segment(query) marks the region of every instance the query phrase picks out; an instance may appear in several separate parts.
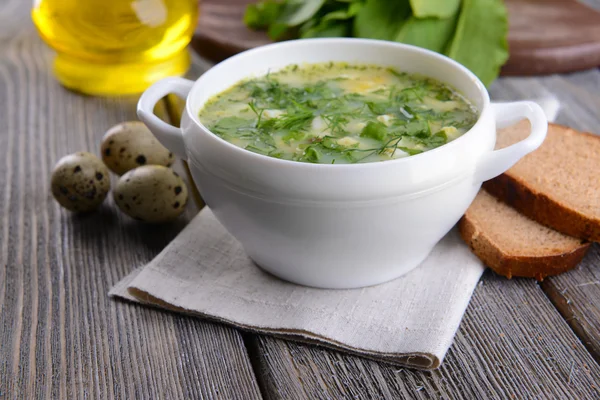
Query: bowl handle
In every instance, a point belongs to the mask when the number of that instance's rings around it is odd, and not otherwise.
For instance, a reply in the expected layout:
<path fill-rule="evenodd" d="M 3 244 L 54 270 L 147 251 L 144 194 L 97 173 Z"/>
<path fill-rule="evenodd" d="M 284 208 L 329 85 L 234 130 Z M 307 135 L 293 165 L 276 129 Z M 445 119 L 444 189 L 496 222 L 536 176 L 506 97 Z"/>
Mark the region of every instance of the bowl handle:
<path fill-rule="evenodd" d="M 153 111 L 155 106 L 158 101 L 168 94 L 173 93 L 185 100 L 186 99 L 194 83 L 193 81 L 177 77 L 169 77 L 161 80 L 155 83 L 146 90 L 141 96 L 137 105 L 137 114 L 139 118 L 152 132 L 163 145 L 182 159 L 187 159 L 186 155 L 185 146 L 181 129 L 167 123 L 163 121 L 155 115 Z"/>
<path fill-rule="evenodd" d="M 505 172 L 524 156 L 538 148 L 542 143 L 546 136 L 548 125 L 546 117 L 542 109 L 537 103 L 530 101 L 519 101 L 521 102 L 501 103 L 496 103 L 492 104 L 492 109 L 495 115 L 497 129 L 509 126 L 525 118 L 529 120 L 531 124 L 531 132 L 525 139 L 505 148 L 487 153 L 477 162 L 475 176 L 476 182 L 482 182 L 493 178 Z"/>

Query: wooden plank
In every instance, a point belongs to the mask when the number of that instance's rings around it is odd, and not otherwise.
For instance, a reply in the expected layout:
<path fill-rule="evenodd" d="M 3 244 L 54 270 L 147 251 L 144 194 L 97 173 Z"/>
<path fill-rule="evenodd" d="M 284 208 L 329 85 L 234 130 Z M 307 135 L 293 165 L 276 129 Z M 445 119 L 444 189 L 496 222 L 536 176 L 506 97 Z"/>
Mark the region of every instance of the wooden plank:
<path fill-rule="evenodd" d="M 600 134 L 600 117 L 597 110 L 600 109 L 600 73 L 597 69 L 580 73 L 562 76 L 551 76 L 535 78 L 504 78 L 491 87 L 494 98 L 505 100 L 550 95 L 556 96 L 561 102 L 562 107 L 556 122 L 584 131 Z M 600 247 L 596 243 L 578 268 L 565 274 L 546 279 L 541 286 L 548 296 L 558 309 L 592 354 L 596 361 L 600 362 L 600 310 L 598 306 L 600 302 Z"/>
<path fill-rule="evenodd" d="M 102 99 L 78 95 L 61 88 L 51 76 L 51 54 L 38 38 L 28 16 L 31 3 L 12 1 L 0 6 L 0 145 L 3 154 L 0 160 L 0 398 L 36 398 L 258 398 L 260 394 L 241 335 L 230 328 L 135 305 L 110 300 L 107 295 L 109 288 L 132 269 L 149 261 L 174 237 L 195 212 L 191 206 L 184 218 L 172 224 L 153 226 L 138 223 L 118 212 L 110 198 L 98 212 L 83 216 L 72 215 L 59 208 L 49 193 L 49 178 L 52 166 L 62 155 L 79 150 L 97 152 L 103 132 L 115 123 L 135 118 L 135 98 Z"/>
<path fill-rule="evenodd" d="M 577 270 L 547 280 L 542 283 L 542 287 L 546 293 L 588 349 L 598 363 L 600 362 L 600 248 L 596 243 Z"/>
<path fill-rule="evenodd" d="M 598 306 L 600 302 L 600 250 L 599 245 L 595 244 L 591 251 L 583 261 L 577 270 L 549 279 L 542 283 L 542 287 L 548 296 L 593 356 L 596 362 L 600 363 L 600 310 Z"/>
<path fill-rule="evenodd" d="M 252 354 L 258 354 L 258 377 L 266 397 L 274 399 L 329 398 L 437 398 L 448 399 L 553 398 L 576 399 L 600 397 L 600 369 L 534 281 L 521 279 L 507 280 L 488 272 L 476 291 L 452 346 L 441 368 L 432 372 L 415 371 L 366 360 L 313 346 L 293 343 L 267 337 L 258 337 L 251 342 Z"/>

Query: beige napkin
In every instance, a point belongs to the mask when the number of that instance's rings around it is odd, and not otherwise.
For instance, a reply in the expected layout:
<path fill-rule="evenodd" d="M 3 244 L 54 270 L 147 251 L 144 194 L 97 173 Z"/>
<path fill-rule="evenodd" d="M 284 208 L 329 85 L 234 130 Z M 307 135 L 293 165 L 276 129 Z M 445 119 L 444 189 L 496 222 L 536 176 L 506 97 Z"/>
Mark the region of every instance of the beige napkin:
<path fill-rule="evenodd" d="M 469 250 L 455 231 L 450 232 L 436 247 L 423 264 L 406 275 L 391 282 L 369 288 L 346 290 L 328 290 L 308 288 L 285 282 L 259 269 L 245 254 L 241 246 L 216 219 L 209 209 L 205 208 L 159 255 L 146 266 L 136 270 L 111 289 L 110 295 L 216 320 L 244 329 L 291 339 L 311 342 L 363 356 L 411 367 L 433 369 L 440 365 L 451 343 L 473 291 L 484 269 L 483 265 Z"/>

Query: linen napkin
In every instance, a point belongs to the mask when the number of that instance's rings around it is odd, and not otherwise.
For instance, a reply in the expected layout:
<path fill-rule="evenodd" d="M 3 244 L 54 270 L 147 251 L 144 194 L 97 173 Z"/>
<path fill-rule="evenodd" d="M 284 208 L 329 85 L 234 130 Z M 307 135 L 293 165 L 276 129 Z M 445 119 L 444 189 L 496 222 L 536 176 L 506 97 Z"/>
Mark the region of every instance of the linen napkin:
<path fill-rule="evenodd" d="M 388 283 L 360 289 L 332 290 L 308 288 L 283 281 L 261 270 L 246 256 L 242 247 L 215 218 L 210 209 L 204 208 L 172 242 L 149 264 L 135 270 L 112 288 L 108 295 L 222 322 L 242 329 L 325 346 L 358 355 L 404 366 L 422 369 L 434 369 L 440 366 L 450 345 L 474 290 L 485 267 L 478 258 L 473 255 L 454 229 L 439 242 L 426 260 L 411 272 Z M 553 120 L 558 110 L 557 100 L 552 99 L 538 102 L 548 111 L 548 117 Z"/>
<path fill-rule="evenodd" d="M 451 343 L 473 291 L 484 269 L 482 264 L 463 243 L 456 231 L 452 231 L 437 245 L 424 263 L 406 275 L 388 283 L 361 289 L 331 290 L 308 288 L 283 281 L 261 270 L 245 254 L 242 247 L 215 218 L 210 209 L 204 208 L 159 255 L 146 266 L 136 270 L 110 290 L 110 295 L 216 320 L 244 329 L 291 339 L 312 342 L 365 356 L 412 367 L 428 369 L 438 367 Z"/>

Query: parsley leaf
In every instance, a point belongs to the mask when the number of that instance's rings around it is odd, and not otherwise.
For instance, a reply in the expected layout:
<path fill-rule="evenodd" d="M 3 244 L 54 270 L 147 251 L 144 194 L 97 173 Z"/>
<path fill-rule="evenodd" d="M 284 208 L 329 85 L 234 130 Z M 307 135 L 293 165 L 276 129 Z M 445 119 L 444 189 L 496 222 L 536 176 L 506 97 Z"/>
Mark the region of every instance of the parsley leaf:
<path fill-rule="evenodd" d="M 379 141 L 383 141 L 387 135 L 386 127 L 383 123 L 370 121 L 362 130 L 360 134 L 361 137 L 368 137 Z"/>

